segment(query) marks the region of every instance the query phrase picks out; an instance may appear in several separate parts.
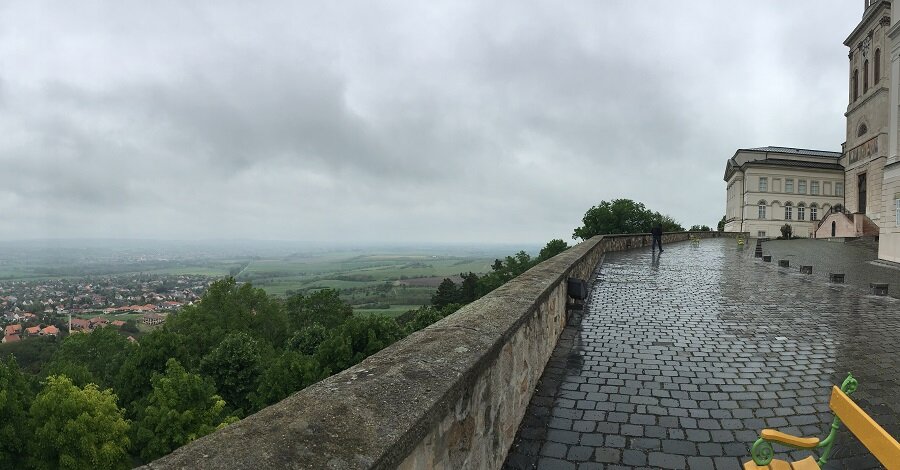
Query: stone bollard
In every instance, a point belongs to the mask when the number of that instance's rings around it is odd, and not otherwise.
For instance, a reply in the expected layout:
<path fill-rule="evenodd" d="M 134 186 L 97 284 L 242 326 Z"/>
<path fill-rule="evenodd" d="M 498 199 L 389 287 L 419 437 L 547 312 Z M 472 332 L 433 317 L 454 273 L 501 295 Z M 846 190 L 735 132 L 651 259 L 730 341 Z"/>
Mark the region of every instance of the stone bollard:
<path fill-rule="evenodd" d="M 888 289 L 889 283 L 871 283 L 870 286 L 873 295 L 886 296 L 888 293 Z"/>
<path fill-rule="evenodd" d="M 812 266 L 800 266 L 800 270 L 801 274 L 812 274 Z"/>
<path fill-rule="evenodd" d="M 770 255 L 763 255 L 762 258 L 764 262 L 771 262 L 772 256 Z"/>
<path fill-rule="evenodd" d="M 779 267 L 784 267 L 786 268 L 790 266 L 789 260 L 780 260 L 778 261 Z"/>
<path fill-rule="evenodd" d="M 844 283 L 845 275 L 844 273 L 829 273 L 829 278 L 830 282 L 835 283 Z"/>

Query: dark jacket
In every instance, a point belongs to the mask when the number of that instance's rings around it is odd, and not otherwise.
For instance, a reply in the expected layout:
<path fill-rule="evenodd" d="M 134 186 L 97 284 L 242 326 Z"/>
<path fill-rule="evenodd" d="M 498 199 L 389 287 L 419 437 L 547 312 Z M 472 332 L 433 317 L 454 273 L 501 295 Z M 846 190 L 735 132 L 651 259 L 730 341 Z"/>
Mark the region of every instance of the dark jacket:
<path fill-rule="evenodd" d="M 651 228 L 651 234 L 655 237 L 661 237 L 663 232 L 662 233 L 662 228 L 658 226 Z"/>

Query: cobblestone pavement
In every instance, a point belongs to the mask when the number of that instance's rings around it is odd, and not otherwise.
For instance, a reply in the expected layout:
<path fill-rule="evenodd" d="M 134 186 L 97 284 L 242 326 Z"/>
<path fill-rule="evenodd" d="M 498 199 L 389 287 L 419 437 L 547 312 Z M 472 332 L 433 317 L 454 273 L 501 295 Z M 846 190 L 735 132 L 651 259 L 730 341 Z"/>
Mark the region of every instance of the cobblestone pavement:
<path fill-rule="evenodd" d="M 798 271 L 801 265 L 813 266 L 813 275 L 827 281 L 829 272 L 842 273 L 846 275 L 845 283 L 869 293 L 869 283 L 889 283 L 889 295 L 900 299 L 900 268 L 870 263 L 877 258 L 877 245 L 867 241 L 836 242 L 824 240 L 797 239 L 795 240 L 771 240 L 762 243 L 764 255 L 772 255 L 772 263 L 777 265 L 779 259 L 789 260 L 791 270 Z M 751 239 L 751 246 L 755 247 L 755 239 Z"/>
<path fill-rule="evenodd" d="M 659 258 L 646 249 L 607 254 L 592 280 L 591 296 L 583 314 L 573 314 L 541 378 L 505 464 L 504 469 L 619 469 L 623 468 L 706 469 L 738 469 L 749 457 L 749 449 L 763 427 L 775 428 L 796 435 L 824 437 L 833 417 L 827 405 L 832 384 L 840 384 L 850 371 L 861 383 L 853 398 L 894 436 L 900 436 L 900 299 L 871 296 L 854 287 L 830 284 L 820 276 L 809 276 L 752 257 L 753 245 L 740 249 L 732 239 L 703 240 L 698 248 L 686 243 L 670 244 Z M 874 459 L 843 427 L 826 469 L 857 469 L 880 468 Z M 803 458 L 810 453 L 776 447 L 777 458 Z"/>

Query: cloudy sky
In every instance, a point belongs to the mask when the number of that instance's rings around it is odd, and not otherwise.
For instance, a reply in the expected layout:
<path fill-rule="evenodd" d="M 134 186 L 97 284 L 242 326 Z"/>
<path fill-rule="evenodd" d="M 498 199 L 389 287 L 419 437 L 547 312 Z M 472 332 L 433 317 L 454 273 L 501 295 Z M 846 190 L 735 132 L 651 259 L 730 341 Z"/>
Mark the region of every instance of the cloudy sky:
<path fill-rule="evenodd" d="M 725 211 L 724 165 L 737 148 L 771 145 L 840 150 L 847 99 L 847 49 L 841 44 L 862 16 L 862 1 L 593 0 L 589 1 L 456 0 L 403 1 L 61 1 L 0 0 L 0 239 L 112 237 L 178 239 L 232 238 L 356 242 L 542 242 L 557 237 L 568 240 L 587 209 L 605 199 L 632 198 L 683 223 L 714 225 Z"/>

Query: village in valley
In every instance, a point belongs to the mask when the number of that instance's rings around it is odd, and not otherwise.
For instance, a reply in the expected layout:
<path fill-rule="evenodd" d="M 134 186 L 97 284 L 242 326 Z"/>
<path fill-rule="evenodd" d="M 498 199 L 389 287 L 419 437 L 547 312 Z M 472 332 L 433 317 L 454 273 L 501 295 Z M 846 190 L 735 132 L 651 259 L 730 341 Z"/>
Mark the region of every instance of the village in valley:
<path fill-rule="evenodd" d="M 140 273 L 126 275 L 63 279 L 24 280 L 0 282 L 0 324 L 3 328 L 2 343 L 11 343 L 39 337 L 58 336 L 79 332 L 88 332 L 101 327 L 116 328 L 133 341 L 143 332 L 163 323 L 168 315 L 199 300 L 214 278 L 193 274 L 175 275 L 152 275 Z"/>

